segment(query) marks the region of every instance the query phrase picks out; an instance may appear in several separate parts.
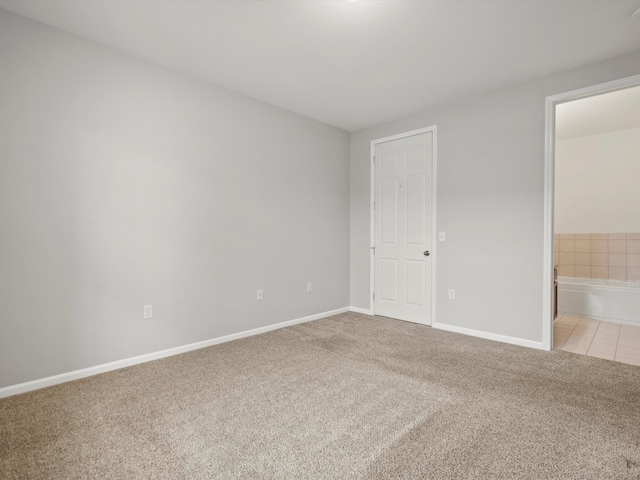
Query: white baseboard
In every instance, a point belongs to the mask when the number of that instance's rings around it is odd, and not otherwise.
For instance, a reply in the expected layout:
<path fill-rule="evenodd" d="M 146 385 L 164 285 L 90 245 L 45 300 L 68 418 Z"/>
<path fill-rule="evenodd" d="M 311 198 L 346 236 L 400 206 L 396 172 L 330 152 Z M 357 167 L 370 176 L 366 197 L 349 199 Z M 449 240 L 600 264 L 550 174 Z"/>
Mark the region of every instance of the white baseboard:
<path fill-rule="evenodd" d="M 86 377 L 143 363 L 231 341 L 279 329 L 298 324 L 312 321 L 350 311 L 349 307 L 342 308 L 262 327 L 177 347 L 86 368 L 31 381 L 0 388 L 0 398 L 3 398 Z"/>
<path fill-rule="evenodd" d="M 433 328 L 444 330 L 456 333 L 461 333 L 467 335 L 501 342 L 521 346 L 542 350 L 548 350 L 544 345 L 542 341 L 538 342 L 519 338 L 470 329 L 441 323 L 434 323 Z"/>
<path fill-rule="evenodd" d="M 537 342 L 529 340 L 481 331 L 434 322 L 432 326 L 434 328 L 453 332 L 486 339 L 542 350 L 549 350 L 544 347 L 543 342 Z M 373 310 L 350 306 L 348 311 L 374 316 Z"/>
<path fill-rule="evenodd" d="M 350 306 L 349 309 L 349 311 L 362 314 L 373 316 L 374 314 L 372 310 L 370 309 L 366 309 L 358 307 Z"/>

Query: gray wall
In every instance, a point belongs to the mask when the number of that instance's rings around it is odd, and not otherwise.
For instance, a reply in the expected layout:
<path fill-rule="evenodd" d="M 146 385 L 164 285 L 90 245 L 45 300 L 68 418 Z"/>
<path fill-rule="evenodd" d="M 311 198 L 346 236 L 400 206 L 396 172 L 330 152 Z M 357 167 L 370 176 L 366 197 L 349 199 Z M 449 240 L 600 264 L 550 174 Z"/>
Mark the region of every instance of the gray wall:
<path fill-rule="evenodd" d="M 437 244 L 436 318 L 439 323 L 539 342 L 542 338 L 543 200 L 544 180 L 544 113 L 546 96 L 640 73 L 640 55 L 636 54 L 450 104 L 352 134 L 351 139 L 351 268 L 350 289 L 352 306 L 369 309 L 370 183 L 370 140 L 428 126 L 438 124 L 437 230 L 446 232 L 447 242 Z M 456 288 L 456 301 L 447 300 L 447 288 Z"/>
<path fill-rule="evenodd" d="M 186 77 L 13 14 L 0 9 L 0 387 L 191 343 L 347 306 L 349 286 L 349 137 L 346 132 Z M 142 305 L 153 304 L 154 319 L 142 321 Z M 256 288 L 264 288 L 265 300 L 256 303 Z M 314 282 L 314 293 L 306 294 L 306 282 Z"/>

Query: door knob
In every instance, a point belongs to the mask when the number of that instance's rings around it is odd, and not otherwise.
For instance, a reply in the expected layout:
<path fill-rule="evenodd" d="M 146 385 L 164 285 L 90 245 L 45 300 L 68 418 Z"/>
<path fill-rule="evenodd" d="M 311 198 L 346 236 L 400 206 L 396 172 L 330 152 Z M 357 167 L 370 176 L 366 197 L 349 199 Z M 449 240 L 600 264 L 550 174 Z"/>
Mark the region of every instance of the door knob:
<path fill-rule="evenodd" d="M 431 253 L 427 250 L 425 251 L 424 252 L 424 256 L 429 256 L 430 254 Z"/>

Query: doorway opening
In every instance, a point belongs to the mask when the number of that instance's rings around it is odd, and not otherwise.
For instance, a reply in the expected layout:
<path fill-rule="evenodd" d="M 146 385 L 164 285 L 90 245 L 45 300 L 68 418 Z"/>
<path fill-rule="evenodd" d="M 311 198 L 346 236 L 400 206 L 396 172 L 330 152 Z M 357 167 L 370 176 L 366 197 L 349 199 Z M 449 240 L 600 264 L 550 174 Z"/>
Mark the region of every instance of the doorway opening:
<path fill-rule="evenodd" d="M 633 306 L 620 305 L 620 293 L 613 290 L 621 288 L 624 296 L 636 293 L 640 302 L 640 281 L 640 253 L 634 250 L 640 247 L 640 225 L 638 221 L 637 202 L 628 200 L 637 189 L 635 180 L 640 169 L 638 153 L 631 153 L 640 147 L 636 138 L 640 138 L 640 115 L 637 108 L 630 108 L 630 101 L 640 101 L 640 75 L 547 97 L 546 104 L 545 201 L 543 288 L 543 344 L 547 350 L 567 345 L 568 350 L 614 360 L 616 356 L 613 337 L 622 338 L 622 330 L 633 336 L 633 321 L 625 320 L 625 311 Z M 556 312 L 560 314 L 555 324 L 557 335 L 554 343 L 554 320 Z M 625 345 L 620 345 L 620 352 L 626 355 Z M 555 289 L 555 272 L 559 280 Z"/>

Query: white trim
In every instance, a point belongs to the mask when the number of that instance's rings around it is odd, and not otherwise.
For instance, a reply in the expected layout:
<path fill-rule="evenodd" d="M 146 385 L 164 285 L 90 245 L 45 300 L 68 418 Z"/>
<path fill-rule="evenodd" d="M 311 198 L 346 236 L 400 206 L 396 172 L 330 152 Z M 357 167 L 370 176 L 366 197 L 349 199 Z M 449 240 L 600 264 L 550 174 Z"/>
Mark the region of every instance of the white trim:
<path fill-rule="evenodd" d="M 370 148 L 370 266 L 370 291 L 369 295 L 371 316 L 375 314 L 375 305 L 373 299 L 373 294 L 375 290 L 375 258 L 373 253 L 373 249 L 375 245 L 375 212 L 373 208 L 375 200 L 375 170 L 374 163 L 375 149 L 376 145 L 387 142 L 417 135 L 424 133 L 432 132 L 433 147 L 431 188 L 432 195 L 431 196 L 431 221 L 432 235 L 431 258 L 432 267 L 431 272 L 431 325 L 436 324 L 436 285 L 437 241 L 436 215 L 437 167 L 437 125 L 418 129 L 377 139 L 371 141 Z"/>
<path fill-rule="evenodd" d="M 437 210 L 436 206 L 437 196 L 437 157 L 438 153 L 437 136 L 437 125 L 431 126 L 433 133 L 432 186 L 432 199 L 431 197 L 432 205 L 431 219 L 432 233 L 432 268 L 431 272 L 432 274 L 431 283 L 432 287 L 431 310 L 431 325 L 436 324 L 436 272 L 438 241 L 436 216 Z"/>
<path fill-rule="evenodd" d="M 39 379 L 15 385 L 0 388 L 0 398 L 3 398 L 87 377 L 175 355 L 243 338 L 260 334 L 298 324 L 312 321 L 342 313 L 348 312 L 350 307 L 342 308 L 257 328 L 207 340 L 125 359 Z"/>
<path fill-rule="evenodd" d="M 375 209 L 374 211 L 375 200 L 375 145 L 373 141 L 371 143 L 370 160 L 369 164 L 370 168 L 370 251 L 370 281 L 369 304 L 369 310 L 375 315 L 375 309 L 373 297 L 375 290 L 375 258 L 374 254 L 375 242 Z"/>
<path fill-rule="evenodd" d="M 358 307 L 350 306 L 349 309 L 350 312 L 353 312 L 371 316 L 375 315 L 371 309 L 366 309 Z"/>
<path fill-rule="evenodd" d="M 542 343 L 545 350 L 551 350 L 553 343 L 553 220 L 554 211 L 555 135 L 555 108 L 557 104 L 585 97 L 640 85 L 640 74 L 546 97 L 545 102 L 545 140 L 544 205 L 543 250 L 543 288 Z"/>
<path fill-rule="evenodd" d="M 538 342 L 530 340 L 513 337 L 481 331 L 445 324 L 439 323 L 434 327 L 441 330 L 453 332 L 481 338 L 526 347 L 542 350 L 545 350 L 543 342 Z"/>
<path fill-rule="evenodd" d="M 545 147 L 544 200 L 543 255 L 543 310 L 542 341 L 545 350 L 551 351 L 553 343 L 553 305 L 554 301 L 553 278 L 553 236 L 554 196 L 554 182 L 555 104 L 548 96 L 545 102 Z"/>
<path fill-rule="evenodd" d="M 436 126 L 425 127 L 421 128 L 389 136 L 376 139 L 372 141 L 372 145 L 378 144 L 405 138 L 422 134 L 423 133 L 427 133 L 435 130 Z"/>

